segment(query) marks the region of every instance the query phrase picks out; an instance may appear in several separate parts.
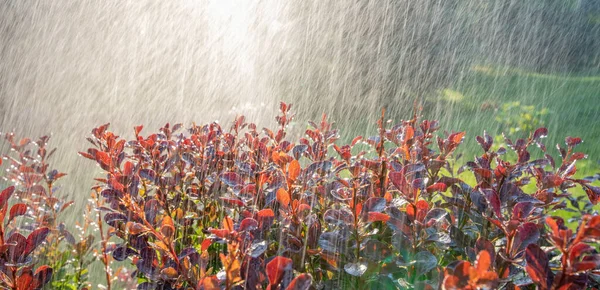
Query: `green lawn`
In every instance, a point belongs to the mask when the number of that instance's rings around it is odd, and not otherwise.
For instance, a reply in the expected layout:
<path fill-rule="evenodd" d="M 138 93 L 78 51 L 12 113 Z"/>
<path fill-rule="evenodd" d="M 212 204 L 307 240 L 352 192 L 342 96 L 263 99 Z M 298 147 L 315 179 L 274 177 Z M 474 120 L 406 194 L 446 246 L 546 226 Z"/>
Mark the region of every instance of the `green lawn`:
<path fill-rule="evenodd" d="M 576 149 L 587 154 L 589 159 L 578 162 L 578 172 L 575 176 L 580 178 L 600 173 L 600 121 L 600 74 L 581 76 L 565 76 L 549 74 L 534 73 L 516 69 L 495 69 L 488 67 L 476 67 L 464 77 L 463 81 L 428 98 L 429 102 L 435 104 L 432 111 L 435 118 L 440 119 L 447 130 L 464 130 L 468 132 L 462 151 L 467 159 L 472 160 L 473 156 L 481 153 L 474 137 L 486 130 L 493 136 L 508 130 L 506 126 L 500 125 L 496 118 L 501 113 L 504 103 L 519 102 L 524 106 L 535 106 L 534 114 L 545 108 L 548 112 L 539 118 L 541 124 L 549 129 L 549 135 L 545 142 L 549 152 L 558 161 L 558 150 L 554 147 L 558 143 L 564 146 L 564 138 L 568 136 L 580 137 L 585 141 Z M 468 182 L 474 182 L 472 174 L 462 173 L 461 178 Z M 526 137 L 529 132 L 514 132 L 512 137 Z M 571 217 L 572 213 L 561 211 L 556 213 L 567 219 Z M 572 191 L 577 195 L 585 193 L 579 187 Z M 600 205 L 595 205 L 595 209 L 600 209 Z M 597 180 L 594 185 L 600 185 Z"/>
<path fill-rule="evenodd" d="M 581 76 L 566 76 L 528 72 L 516 69 L 496 69 L 488 67 L 475 67 L 465 76 L 461 82 L 429 98 L 434 103 L 433 110 L 434 117 L 440 119 L 447 130 L 466 130 L 468 134 L 465 146 L 465 152 L 480 152 L 471 150 L 476 146 L 474 137 L 486 130 L 492 135 L 508 130 L 495 119 L 501 111 L 504 104 L 517 101 L 524 106 L 535 106 L 537 111 L 547 108 L 547 114 L 540 117 L 541 124 L 549 129 L 549 135 L 545 143 L 552 155 L 557 157 L 558 151 L 554 148 L 557 143 L 564 144 L 564 137 L 575 136 L 583 138 L 584 142 L 576 148 L 588 154 L 588 159 L 579 166 L 581 173 L 589 175 L 599 172 L 600 166 L 600 121 L 600 74 Z M 527 132 L 515 132 L 514 137 L 526 137 Z"/>

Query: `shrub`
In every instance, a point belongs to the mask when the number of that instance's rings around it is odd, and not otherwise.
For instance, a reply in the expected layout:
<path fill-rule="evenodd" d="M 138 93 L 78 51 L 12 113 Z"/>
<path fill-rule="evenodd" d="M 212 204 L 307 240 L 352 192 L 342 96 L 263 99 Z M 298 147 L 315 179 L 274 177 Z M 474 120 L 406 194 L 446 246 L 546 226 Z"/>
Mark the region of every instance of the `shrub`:
<path fill-rule="evenodd" d="M 591 185 L 590 180 L 575 178 L 576 162 L 586 156 L 574 150 L 582 139 L 567 137 L 565 147 L 558 146 L 560 157 L 558 164 L 540 141 L 548 134 L 545 128 L 538 129 L 526 139 L 505 140 L 507 147 L 492 151 L 493 140 L 489 135 L 477 136 L 484 153 L 457 169 L 452 154 L 465 136 L 464 132 L 438 134 L 438 122 L 414 118 L 393 126 L 382 115 L 378 122 L 378 135 L 366 138 L 356 137 L 349 145 L 337 146 L 338 133 L 324 115 L 319 123 L 310 122 L 305 136 L 294 143 L 286 139 L 286 127 L 293 118 L 289 105 L 282 103 L 276 129 L 259 129 L 242 116 L 236 118 L 230 128 L 224 129 L 218 124 L 194 125 L 181 134 L 182 125 L 166 125 L 157 133 L 141 136 L 142 126 L 135 127 L 135 139 L 127 141 L 108 131 L 108 124 L 93 129 L 92 147 L 81 155 L 96 162 L 107 173 L 101 180 L 101 195 L 106 201 L 103 218 L 120 242 L 111 252 L 115 260 L 131 259 L 141 289 L 250 289 L 375 288 L 458 289 L 497 288 L 518 289 L 534 284 L 543 289 L 576 289 L 599 286 L 600 257 L 594 244 L 600 237 L 600 217 L 588 215 L 591 206 L 578 207 L 580 203 L 591 203 L 572 196 L 570 190 L 577 185 L 584 189 L 593 205 L 600 199 L 600 188 Z M 560 209 L 568 209 L 581 217 L 582 222 L 574 234 L 556 214 Z M 469 171 L 474 175 L 477 184 L 469 185 L 460 179 Z M 533 160 L 530 148 L 540 147 L 540 158 Z M 577 208 L 568 208 L 567 200 Z"/>
<path fill-rule="evenodd" d="M 3 178 L 14 185 L 3 190 L 0 199 L 0 287 L 11 289 L 38 289 L 49 283 L 56 289 L 62 289 L 62 285 L 87 285 L 85 274 L 86 269 L 83 255 L 76 255 L 68 248 L 81 246 L 76 240 L 59 217 L 74 202 L 66 200 L 56 192 L 56 182 L 66 175 L 50 167 L 49 159 L 55 151 L 47 148 L 49 137 L 45 136 L 34 142 L 27 138 L 17 139 L 14 133 L 6 133 L 4 138 L 10 146 L 10 153 L 1 156 L 9 165 Z M 8 213 L 8 221 L 4 221 Z"/>

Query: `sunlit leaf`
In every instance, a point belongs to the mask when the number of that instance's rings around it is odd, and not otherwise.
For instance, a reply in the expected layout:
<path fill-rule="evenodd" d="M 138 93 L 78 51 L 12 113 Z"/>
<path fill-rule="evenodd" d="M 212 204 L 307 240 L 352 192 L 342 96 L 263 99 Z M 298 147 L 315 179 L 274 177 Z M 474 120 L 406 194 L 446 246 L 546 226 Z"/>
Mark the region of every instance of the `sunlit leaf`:
<path fill-rule="evenodd" d="M 277 199 L 280 204 L 285 208 L 286 208 L 289 206 L 290 200 L 290 196 L 288 192 L 288 191 L 283 188 L 279 188 L 281 189 L 277 190 Z"/>
<path fill-rule="evenodd" d="M 8 223 L 10 223 L 15 217 L 23 215 L 27 213 L 27 209 L 28 209 L 27 205 L 23 203 L 17 203 L 19 204 L 14 204 L 11 208 L 9 214 L 9 218 Z"/>
<path fill-rule="evenodd" d="M 531 278 L 536 284 L 540 285 L 542 289 L 549 289 L 549 287 L 552 283 L 554 278 L 554 274 L 550 269 L 548 260 L 545 252 L 536 244 L 531 244 L 527 246 L 525 253 L 525 259 L 527 263 L 526 268 L 527 273 L 529 274 Z"/>
<path fill-rule="evenodd" d="M 288 287 L 287 286 L 286 290 L 309 290 L 312 282 L 312 278 L 311 274 L 303 273 L 299 275 L 293 280 L 292 280 Z"/>
<path fill-rule="evenodd" d="M 288 170 L 288 176 L 291 181 L 296 180 L 299 175 L 301 172 L 301 168 L 299 162 L 296 160 L 292 160 L 289 165 Z"/>
<path fill-rule="evenodd" d="M 266 269 L 266 273 L 268 277 L 270 285 L 276 286 L 280 283 L 282 278 L 285 271 L 291 270 L 292 260 L 288 258 L 280 256 L 277 256 L 267 263 Z"/>

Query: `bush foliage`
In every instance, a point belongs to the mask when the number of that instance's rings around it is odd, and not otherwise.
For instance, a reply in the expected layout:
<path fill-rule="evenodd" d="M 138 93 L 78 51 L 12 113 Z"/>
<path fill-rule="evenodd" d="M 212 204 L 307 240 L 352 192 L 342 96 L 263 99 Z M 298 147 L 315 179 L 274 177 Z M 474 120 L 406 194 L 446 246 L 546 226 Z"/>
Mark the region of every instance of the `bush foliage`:
<path fill-rule="evenodd" d="M 98 255 L 105 266 L 109 288 L 114 279 L 110 260 L 129 261 L 134 269 L 132 276 L 139 289 L 476 289 L 484 288 L 525 289 L 579 289 L 600 286 L 600 258 L 596 243 L 600 238 L 600 216 L 594 215 L 592 205 L 600 200 L 600 188 L 591 185 L 592 180 L 575 178 L 576 162 L 586 156 L 574 150 L 582 139 L 567 137 L 556 159 L 549 154 L 541 141 L 548 134 L 545 128 L 536 129 L 528 138 L 504 141 L 506 148 L 493 146 L 493 138 L 486 134 L 476 137 L 484 152 L 459 167 L 453 154 L 465 137 L 465 132 L 439 133 L 437 121 L 421 120 L 417 115 L 394 126 L 381 115 L 375 137 L 356 137 L 350 144 L 338 145 L 338 132 L 324 115 L 319 123 L 310 122 L 304 137 L 292 142 L 286 138 L 286 129 L 293 118 L 289 105 L 282 102 L 275 129 L 260 129 L 240 115 L 228 129 L 216 123 L 192 126 L 183 132 L 182 124 L 166 125 L 156 133 L 142 135 L 142 126 L 135 127 L 133 140 L 123 139 L 111 132 L 108 124 L 95 128 L 89 140 L 93 147 L 79 154 L 97 163 L 105 173 L 96 180 L 92 195 L 95 209 L 101 213 L 98 223 L 101 234 Z M 52 267 L 39 265 L 29 257 L 60 237 L 64 226 L 36 222 L 29 229 L 0 227 L 1 278 L 6 287 L 18 289 L 21 280 L 33 281 L 40 287 L 51 280 Z M 566 210 L 581 221 L 576 229 L 569 228 L 564 220 L 556 215 L 558 210 Z M 7 213 L 8 199 L 14 188 L 10 187 L 0 195 L 1 217 Z M 11 206 L 7 227 L 23 207 L 34 209 L 33 203 Z M 38 173 L 51 186 L 58 172 L 44 170 Z M 583 188 L 588 198 L 572 194 L 573 187 Z M 473 185 L 461 180 L 468 175 L 475 176 Z M 57 203 L 46 202 L 55 212 Z"/>

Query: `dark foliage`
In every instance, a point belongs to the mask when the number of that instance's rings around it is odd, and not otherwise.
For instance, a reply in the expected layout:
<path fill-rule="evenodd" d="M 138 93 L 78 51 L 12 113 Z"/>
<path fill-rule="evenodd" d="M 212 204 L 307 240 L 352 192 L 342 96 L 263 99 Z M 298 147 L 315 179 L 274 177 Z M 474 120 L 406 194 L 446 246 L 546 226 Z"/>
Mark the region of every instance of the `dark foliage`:
<path fill-rule="evenodd" d="M 405 288 L 434 289 L 524 288 L 534 284 L 543 289 L 578 289 L 598 286 L 600 259 L 594 244 L 600 237 L 600 217 L 587 215 L 588 206 L 574 211 L 584 220 L 575 234 L 566 228 L 562 219 L 549 216 L 557 210 L 567 208 L 567 202 L 586 203 L 580 198 L 574 198 L 568 190 L 578 185 L 584 189 L 593 205 L 599 201 L 600 189 L 591 185 L 589 180 L 575 178 L 575 163 L 586 155 L 573 151 L 582 139 L 568 137 L 565 147 L 559 146 L 560 163 L 549 155 L 540 140 L 548 134 L 545 128 L 538 129 L 527 139 L 505 140 L 508 148 L 493 149 L 493 139 L 487 134 L 476 137 L 484 153 L 458 169 L 453 166 L 453 153 L 465 136 L 464 132 L 437 134 L 438 123 L 415 117 L 392 127 L 381 115 L 377 136 L 357 137 L 348 145 L 337 145 L 338 132 L 324 115 L 319 123 L 310 122 L 305 137 L 294 143 L 286 139 L 286 127 L 292 118 L 289 105 L 282 103 L 276 129 L 259 129 L 240 115 L 227 130 L 215 123 L 190 128 L 181 134 L 182 125 L 166 125 L 157 133 L 143 136 L 141 126 L 135 128 L 135 140 L 126 141 L 108 130 L 108 123 L 93 130 L 92 147 L 81 155 L 98 163 L 107 174 L 98 180 L 102 185 L 104 219 L 121 241 L 112 254 L 116 260 L 132 259 L 141 289 L 217 289 L 311 289 L 315 287 L 373 289 Z M 471 171 L 477 181 L 474 186 L 466 184 L 457 175 Z M 541 152 L 529 152 L 534 144 Z"/>

